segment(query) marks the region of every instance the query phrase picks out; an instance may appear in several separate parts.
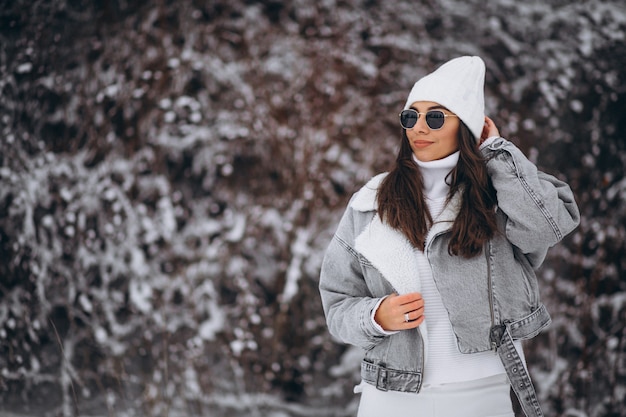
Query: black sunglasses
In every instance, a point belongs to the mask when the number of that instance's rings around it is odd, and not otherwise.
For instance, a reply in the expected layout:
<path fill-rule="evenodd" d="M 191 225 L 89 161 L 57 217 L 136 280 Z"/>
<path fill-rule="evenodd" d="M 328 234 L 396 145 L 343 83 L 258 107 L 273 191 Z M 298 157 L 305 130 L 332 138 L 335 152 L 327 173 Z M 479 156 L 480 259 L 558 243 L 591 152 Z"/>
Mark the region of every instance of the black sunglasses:
<path fill-rule="evenodd" d="M 412 129 L 416 124 L 420 115 L 425 115 L 425 121 L 429 128 L 433 130 L 438 130 L 443 127 L 446 117 L 459 117 L 455 115 L 447 114 L 440 110 L 431 110 L 425 113 L 420 113 L 413 109 L 406 109 L 399 114 L 401 126 L 405 129 Z"/>

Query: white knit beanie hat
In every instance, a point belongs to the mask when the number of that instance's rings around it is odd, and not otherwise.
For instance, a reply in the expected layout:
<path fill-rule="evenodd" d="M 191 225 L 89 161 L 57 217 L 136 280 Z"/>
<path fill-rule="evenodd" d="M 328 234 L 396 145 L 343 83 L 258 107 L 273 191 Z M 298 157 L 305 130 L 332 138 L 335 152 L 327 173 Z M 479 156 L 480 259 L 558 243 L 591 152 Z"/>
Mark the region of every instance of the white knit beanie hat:
<path fill-rule="evenodd" d="M 485 121 L 484 108 L 484 91 L 485 65 L 482 59 L 476 56 L 464 56 L 447 61 L 435 71 L 423 77 L 415 83 L 408 97 L 405 107 L 407 110 L 415 101 L 430 101 L 438 103 L 457 115 L 466 125 L 478 141 L 480 139 Z"/>

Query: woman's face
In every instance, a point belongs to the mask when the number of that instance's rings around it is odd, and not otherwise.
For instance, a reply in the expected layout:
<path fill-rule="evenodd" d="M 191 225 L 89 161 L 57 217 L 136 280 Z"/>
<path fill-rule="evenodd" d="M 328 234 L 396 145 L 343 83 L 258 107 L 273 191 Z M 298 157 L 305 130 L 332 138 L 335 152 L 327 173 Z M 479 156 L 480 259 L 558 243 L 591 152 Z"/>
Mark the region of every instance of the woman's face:
<path fill-rule="evenodd" d="M 442 127 L 436 131 L 427 126 L 425 113 L 431 110 L 441 110 L 447 115 L 454 115 L 449 110 L 435 102 L 419 101 L 414 103 L 409 107 L 420 113 L 416 125 L 405 131 L 411 148 L 415 156 L 421 161 L 426 162 L 445 158 L 458 150 L 457 134 L 459 129 L 460 122 L 458 117 L 445 117 L 445 121 Z"/>

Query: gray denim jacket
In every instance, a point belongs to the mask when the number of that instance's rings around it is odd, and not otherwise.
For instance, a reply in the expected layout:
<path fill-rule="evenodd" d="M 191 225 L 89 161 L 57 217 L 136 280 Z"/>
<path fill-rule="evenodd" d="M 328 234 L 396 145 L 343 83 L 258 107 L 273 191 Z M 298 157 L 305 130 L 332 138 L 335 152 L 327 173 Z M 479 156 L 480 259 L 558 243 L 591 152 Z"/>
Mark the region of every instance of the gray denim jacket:
<path fill-rule="evenodd" d="M 550 317 L 540 300 L 535 269 L 541 265 L 549 249 L 579 224 L 579 212 L 569 185 L 538 170 L 513 143 L 499 137 L 480 149 L 486 158 L 488 171 L 497 193 L 498 205 L 496 214 L 500 232 L 486 244 L 482 255 L 469 259 L 448 255 L 449 230 L 458 212 L 460 196 L 454 196 L 434 223 L 427 237 L 425 251 L 431 266 L 434 279 L 450 318 L 460 352 L 469 354 L 493 349 L 498 352 L 524 411 L 529 416 L 542 416 L 530 378 L 513 345 L 513 340 L 532 338 L 550 323 Z M 362 378 L 380 389 L 419 393 L 421 388 L 422 374 L 427 354 L 427 327 L 423 324 L 417 329 L 403 331 L 390 335 L 381 332 L 372 324 L 371 313 L 381 298 L 395 292 L 402 294 L 421 290 L 414 248 L 402 233 L 382 222 L 376 211 L 376 194 L 378 186 L 386 174 L 380 174 L 372 179 L 352 197 L 325 255 L 321 271 L 319 289 L 330 333 L 342 342 L 361 347 L 365 352 L 361 370 Z"/>

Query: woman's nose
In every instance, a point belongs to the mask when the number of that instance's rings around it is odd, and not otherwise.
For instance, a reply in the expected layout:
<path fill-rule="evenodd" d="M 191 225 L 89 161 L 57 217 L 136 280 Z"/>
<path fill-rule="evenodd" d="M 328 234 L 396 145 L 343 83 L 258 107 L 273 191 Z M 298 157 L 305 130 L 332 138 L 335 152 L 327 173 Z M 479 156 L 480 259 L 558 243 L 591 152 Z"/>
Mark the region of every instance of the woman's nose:
<path fill-rule="evenodd" d="M 415 124 L 411 129 L 415 129 L 419 132 L 424 132 L 429 130 L 429 128 L 427 124 L 425 119 L 425 115 L 419 114 L 417 120 Z"/>

